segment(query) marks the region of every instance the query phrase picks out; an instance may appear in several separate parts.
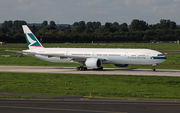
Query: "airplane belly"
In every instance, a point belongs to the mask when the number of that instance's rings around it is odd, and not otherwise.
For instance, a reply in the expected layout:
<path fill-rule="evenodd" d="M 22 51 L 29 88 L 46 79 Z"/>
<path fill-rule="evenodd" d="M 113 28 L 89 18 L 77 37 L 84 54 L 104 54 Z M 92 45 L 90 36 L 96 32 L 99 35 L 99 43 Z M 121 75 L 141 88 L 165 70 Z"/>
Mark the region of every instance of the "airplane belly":
<path fill-rule="evenodd" d="M 108 61 L 113 64 L 129 64 L 130 63 L 130 59 L 129 61 L 126 56 L 111 56 L 113 57 L 108 57 Z"/>

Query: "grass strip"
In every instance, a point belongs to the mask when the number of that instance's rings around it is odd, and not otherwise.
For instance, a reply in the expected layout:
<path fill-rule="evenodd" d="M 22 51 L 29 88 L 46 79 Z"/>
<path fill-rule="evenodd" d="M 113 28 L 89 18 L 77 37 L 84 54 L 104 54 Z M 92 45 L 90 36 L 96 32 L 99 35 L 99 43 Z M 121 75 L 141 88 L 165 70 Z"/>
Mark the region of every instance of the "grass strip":
<path fill-rule="evenodd" d="M 43 43 L 41 44 L 45 47 L 52 47 L 69 48 L 139 48 L 154 49 L 158 49 L 160 50 L 165 49 L 172 50 L 176 50 L 180 49 L 180 44 L 174 43 Z M 7 43 L 4 45 L 0 45 L 1 48 L 12 48 L 14 49 L 19 48 L 24 49 L 28 48 L 27 43 Z"/>
<path fill-rule="evenodd" d="M 86 75 L 80 74 L 82 75 L 76 74 L 58 74 L 24 73 L 14 73 L 2 72 L 0 75 L 0 92 L 16 93 L 31 94 L 37 94 L 58 95 L 87 96 L 92 95 L 92 97 L 111 98 L 118 98 L 151 99 L 157 98 L 160 99 L 180 99 L 180 77 L 173 77 L 151 76 L 143 76 L 121 75 Z"/>

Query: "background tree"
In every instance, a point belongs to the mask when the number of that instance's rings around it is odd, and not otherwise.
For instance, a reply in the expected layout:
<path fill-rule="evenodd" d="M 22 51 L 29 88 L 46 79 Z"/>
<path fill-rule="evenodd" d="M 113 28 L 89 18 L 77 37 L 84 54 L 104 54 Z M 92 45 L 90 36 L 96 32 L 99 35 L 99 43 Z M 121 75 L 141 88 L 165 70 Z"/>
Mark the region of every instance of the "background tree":
<path fill-rule="evenodd" d="M 12 28 L 13 27 L 13 23 L 10 19 L 9 21 L 4 21 L 4 23 L 2 25 L 3 28 Z"/>
<path fill-rule="evenodd" d="M 74 22 L 73 25 L 73 27 L 75 27 L 79 26 L 79 22 Z"/>
<path fill-rule="evenodd" d="M 95 29 L 99 28 L 98 23 L 94 21 L 92 24 L 93 24 L 93 28 Z"/>
<path fill-rule="evenodd" d="M 170 21 L 170 28 L 175 29 L 176 29 L 177 25 L 176 26 L 176 22 L 172 21 Z"/>
<path fill-rule="evenodd" d="M 8 21 L 4 21 L 4 23 L 2 25 L 3 28 L 8 28 Z"/>
<path fill-rule="evenodd" d="M 13 28 L 18 29 L 18 28 L 22 28 L 22 25 L 27 25 L 27 22 L 22 20 L 15 20 L 13 26 Z"/>
<path fill-rule="evenodd" d="M 120 24 L 118 22 L 114 22 L 113 25 L 114 26 L 118 25 L 117 26 Z"/>
<path fill-rule="evenodd" d="M 91 29 L 89 28 L 93 29 L 93 23 L 91 22 L 87 22 L 86 26 L 87 26 L 88 29 Z"/>
<path fill-rule="evenodd" d="M 111 24 L 108 22 L 106 22 L 105 25 L 105 29 L 110 29 Z"/>
<path fill-rule="evenodd" d="M 71 30 L 71 26 L 69 24 L 67 28 L 67 29 L 64 31 L 68 34 L 72 32 Z"/>
<path fill-rule="evenodd" d="M 40 26 L 32 25 L 28 27 L 32 30 L 32 31 L 38 38 L 38 39 L 42 38 L 44 43 L 45 42 L 90 42 L 94 41 L 103 42 L 113 42 L 124 41 L 129 42 L 133 41 L 136 42 L 140 42 L 144 41 L 149 42 L 150 40 L 163 41 L 170 41 L 179 40 L 180 38 L 180 26 L 176 26 L 176 22 L 169 20 L 161 19 L 158 24 L 152 25 L 148 25 L 145 21 L 134 19 L 136 20 L 132 20 L 131 24 L 129 27 L 126 22 L 120 25 L 116 22 L 113 23 L 107 22 L 102 26 L 100 22 L 96 21 L 91 22 L 87 22 L 85 26 L 85 21 L 74 22 L 73 26 L 56 26 L 55 22 L 53 21 L 50 22 L 51 26 L 50 24 L 49 26 L 47 21 L 42 21 L 44 22 Z M 4 23 L 2 23 L 2 27 L 0 27 L 0 40 L 6 41 L 7 43 L 10 42 L 25 42 L 24 39 L 22 41 L 21 38 L 25 36 L 23 34 L 22 25 L 28 24 L 24 21 L 22 20 L 10 21 L 12 20 L 9 21 L 4 21 Z"/>
<path fill-rule="evenodd" d="M 148 29 L 148 25 L 145 21 L 141 20 L 134 19 L 131 23 L 130 28 L 129 26 L 130 31 L 144 31 Z"/>
<path fill-rule="evenodd" d="M 55 27 L 56 25 L 54 21 L 50 21 L 50 26 L 51 26 Z"/>
<path fill-rule="evenodd" d="M 124 26 L 124 27 L 128 27 L 128 25 L 129 24 L 125 23 L 120 24 Z"/>
<path fill-rule="evenodd" d="M 80 27 L 85 27 L 85 22 L 84 21 L 80 21 L 79 24 Z"/>
<path fill-rule="evenodd" d="M 160 22 L 161 29 L 166 29 L 170 28 L 170 20 L 161 19 Z"/>
<path fill-rule="evenodd" d="M 98 29 L 100 26 L 101 28 L 101 24 L 98 20 L 96 24 Z"/>
<path fill-rule="evenodd" d="M 44 22 L 40 25 L 44 27 L 47 26 L 48 26 L 48 21 L 44 20 L 46 21 L 42 21 Z"/>
<path fill-rule="evenodd" d="M 119 25 L 118 27 L 118 31 L 121 32 L 128 32 L 129 31 L 128 27 L 127 27 L 123 25 Z"/>

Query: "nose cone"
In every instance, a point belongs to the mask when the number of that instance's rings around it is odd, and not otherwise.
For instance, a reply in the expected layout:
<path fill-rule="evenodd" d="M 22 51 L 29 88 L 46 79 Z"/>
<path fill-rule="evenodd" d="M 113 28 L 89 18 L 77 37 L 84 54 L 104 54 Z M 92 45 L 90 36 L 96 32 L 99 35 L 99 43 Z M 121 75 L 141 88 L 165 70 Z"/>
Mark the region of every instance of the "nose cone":
<path fill-rule="evenodd" d="M 166 61 L 166 57 L 164 55 L 165 59 Z"/>
<path fill-rule="evenodd" d="M 166 61 L 166 57 L 164 56 L 161 58 L 162 62 Z"/>

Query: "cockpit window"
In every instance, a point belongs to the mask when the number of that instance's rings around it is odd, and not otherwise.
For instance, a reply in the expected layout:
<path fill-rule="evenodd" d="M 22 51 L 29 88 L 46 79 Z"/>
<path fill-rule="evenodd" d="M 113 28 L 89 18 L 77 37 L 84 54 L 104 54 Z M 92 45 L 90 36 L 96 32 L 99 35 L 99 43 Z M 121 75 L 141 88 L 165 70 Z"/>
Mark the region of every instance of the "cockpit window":
<path fill-rule="evenodd" d="M 158 54 L 158 56 L 163 56 L 163 54 Z"/>

